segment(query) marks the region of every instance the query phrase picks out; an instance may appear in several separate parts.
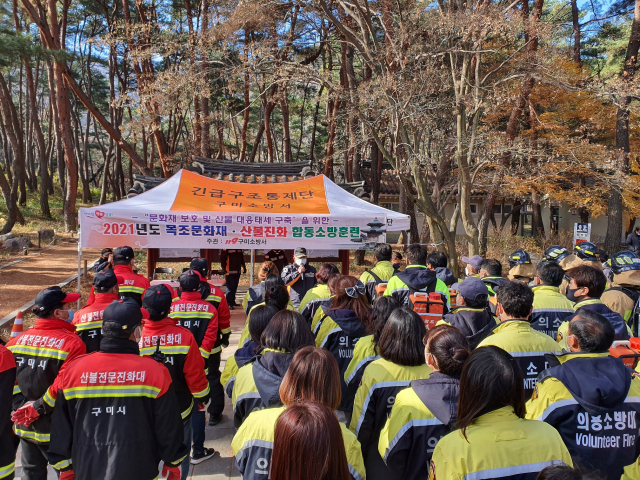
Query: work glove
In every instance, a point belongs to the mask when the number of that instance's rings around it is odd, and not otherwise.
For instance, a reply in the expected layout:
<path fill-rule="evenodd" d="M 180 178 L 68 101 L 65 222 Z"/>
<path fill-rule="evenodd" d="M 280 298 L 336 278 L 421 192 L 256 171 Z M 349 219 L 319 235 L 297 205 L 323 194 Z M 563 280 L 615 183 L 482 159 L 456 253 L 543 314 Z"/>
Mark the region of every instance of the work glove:
<path fill-rule="evenodd" d="M 166 465 L 163 465 L 162 477 L 166 476 L 166 480 L 180 480 L 181 476 L 181 472 L 179 466 L 173 467 L 171 467 L 165 464 Z"/>
<path fill-rule="evenodd" d="M 61 472 L 59 478 L 59 480 L 74 480 L 75 478 L 74 470 L 66 470 L 68 471 Z"/>
<path fill-rule="evenodd" d="M 12 414 L 11 419 L 14 423 L 28 427 L 36 420 L 41 416 L 33 406 L 34 402 L 29 402 L 23 406 L 18 409 Z"/>

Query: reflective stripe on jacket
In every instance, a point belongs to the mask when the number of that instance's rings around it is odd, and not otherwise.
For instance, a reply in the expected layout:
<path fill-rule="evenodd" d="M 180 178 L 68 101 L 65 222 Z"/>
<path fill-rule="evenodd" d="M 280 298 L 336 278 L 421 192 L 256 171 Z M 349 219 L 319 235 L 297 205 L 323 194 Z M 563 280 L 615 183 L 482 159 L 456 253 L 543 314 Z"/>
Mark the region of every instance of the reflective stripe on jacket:
<path fill-rule="evenodd" d="M 12 475 L 15 470 L 16 449 L 18 445 L 17 439 L 12 431 L 11 413 L 12 409 L 12 399 L 16 376 L 16 366 L 14 358 L 11 352 L 0 344 L 0 479 L 7 478 Z"/>
<path fill-rule="evenodd" d="M 428 270 L 426 266 L 416 265 L 408 265 L 404 271 L 398 273 L 389 280 L 388 284 L 383 296 L 394 296 L 401 306 L 405 306 L 409 305 L 411 292 L 410 287 L 403 280 L 403 278 L 414 276 L 432 277 L 435 283 L 431 283 L 413 286 L 416 291 L 422 291 L 437 292 L 441 294 L 446 301 L 446 314 L 451 309 L 449 290 L 445 283 L 441 280 L 436 278 L 436 272 Z"/>
<path fill-rule="evenodd" d="M 97 293 L 95 296 L 95 301 L 90 305 L 84 307 L 75 313 L 73 319 L 72 324 L 76 327 L 76 331 L 86 346 L 87 353 L 91 353 L 99 350 L 100 341 L 102 337 L 103 312 L 110 303 L 120 299 L 119 295 L 107 293 Z"/>
<path fill-rule="evenodd" d="M 494 329 L 493 333 L 480 343 L 479 347 L 494 345 L 510 353 L 519 364 L 525 376 L 524 383 L 526 398 L 530 397 L 534 389 L 538 375 L 549 366 L 544 354 L 557 353 L 562 353 L 557 343 L 549 336 L 533 329 L 528 321 L 515 319 L 504 322 Z"/>
<path fill-rule="evenodd" d="M 129 297 L 134 299 L 141 307 L 142 303 L 142 298 L 146 289 L 150 286 L 150 282 L 144 276 L 134 273 L 132 268 L 128 265 L 116 265 L 113 269 L 115 274 L 123 280 L 119 285 L 119 295 L 122 297 Z"/>
<path fill-rule="evenodd" d="M 304 296 L 299 306 L 298 310 L 309 323 L 310 324 L 317 310 L 322 306 L 326 310 L 330 309 L 331 298 L 331 294 L 327 285 L 325 284 L 318 284 L 307 292 Z"/>
<path fill-rule="evenodd" d="M 382 358 L 367 366 L 356 394 L 350 428 L 356 435 L 361 444 L 367 474 L 370 479 L 384 479 L 391 480 L 399 477 L 385 465 L 378 451 L 378 445 L 380 433 L 388 417 L 398 392 L 409 386 L 412 380 L 427 379 L 431 373 L 430 368 L 426 365 L 408 367 L 397 365 Z"/>
<path fill-rule="evenodd" d="M 546 334 L 556 340 L 558 329 L 564 320 L 574 312 L 573 307 L 573 302 L 569 301 L 565 296 L 559 293 L 559 287 L 555 287 L 547 285 L 540 285 L 532 288 L 534 293 L 533 306 L 533 311 L 531 319 L 531 325 L 533 329 Z"/>
<path fill-rule="evenodd" d="M 517 418 L 511 406 L 501 408 L 477 417 L 466 430 L 466 439 L 459 429 L 447 435 L 440 440 L 434 451 L 429 476 L 430 480 L 490 479 L 499 478 L 503 480 L 535 480 L 541 470 L 548 466 L 567 464 L 573 466 L 571 457 L 558 432 L 552 427 L 544 423 Z"/>
<path fill-rule="evenodd" d="M 245 480 L 268 480 L 271 463 L 276 421 L 285 409 L 285 407 L 274 407 L 251 413 L 247 419 L 238 430 L 232 441 L 232 450 L 235 457 L 235 463 L 238 470 Z M 340 423 L 350 473 L 352 480 L 365 480 L 365 473 L 360 444 L 355 436 L 344 424 Z"/>

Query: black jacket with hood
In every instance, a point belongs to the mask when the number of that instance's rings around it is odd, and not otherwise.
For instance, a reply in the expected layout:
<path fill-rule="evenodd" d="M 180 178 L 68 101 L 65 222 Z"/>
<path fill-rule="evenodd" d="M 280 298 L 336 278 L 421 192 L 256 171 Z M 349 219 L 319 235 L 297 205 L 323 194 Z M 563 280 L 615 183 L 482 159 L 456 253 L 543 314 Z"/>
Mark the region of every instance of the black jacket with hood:
<path fill-rule="evenodd" d="M 547 422 L 558 430 L 574 460 L 588 470 L 599 470 L 606 479 L 620 479 L 624 467 L 635 462 L 640 454 L 639 430 L 640 414 L 640 380 L 621 360 L 608 356 L 608 351 L 601 354 L 574 353 L 557 356 L 562 364 L 545 370 L 538 378 L 538 385 L 528 410 L 540 420 Z"/>
<path fill-rule="evenodd" d="M 282 405 L 279 395 L 279 388 L 293 358 L 294 354 L 290 353 L 285 353 L 268 349 L 264 349 L 261 353 L 255 356 L 252 360 L 252 372 L 253 382 L 257 391 L 257 395 L 246 395 L 241 391 L 233 393 L 237 396 L 237 400 L 234 406 L 234 424 L 238 428 L 252 411 Z M 234 389 L 239 387 L 245 389 L 246 385 L 239 385 L 237 377 Z"/>
<path fill-rule="evenodd" d="M 350 412 L 353 408 L 355 392 L 348 390 L 344 378 L 344 374 L 352 358 L 355 345 L 360 338 L 366 335 L 366 328 L 359 319 L 354 311 L 346 309 L 339 309 L 335 310 L 329 310 L 326 315 L 321 321 L 316 338 L 316 346 L 320 348 L 324 348 L 330 351 L 339 365 L 342 394 L 342 402 L 339 410 Z"/>
<path fill-rule="evenodd" d="M 440 293 L 446 306 L 445 313 L 448 313 L 449 305 L 448 287 L 446 286 L 445 282 L 438 278 L 437 270 L 430 270 L 423 266 L 417 265 L 409 265 L 405 270 L 399 272 L 389 280 L 384 296 L 394 296 L 402 306 L 410 306 L 410 295 L 417 291 L 430 293 L 435 292 Z"/>
<path fill-rule="evenodd" d="M 481 308 L 459 307 L 451 313 L 444 316 L 443 321 L 456 328 L 467 337 L 471 350 L 475 349 L 482 340 L 491 334 L 497 325 L 493 316 L 485 309 Z"/>
<path fill-rule="evenodd" d="M 428 470 L 433 452 L 439 440 L 453 429 L 457 420 L 459 387 L 459 377 L 454 377 L 438 372 L 433 372 L 428 379 L 412 381 L 409 388 L 399 393 L 389 419 L 379 443 L 380 451 L 387 466 L 404 480 L 421 480 L 427 477 Z"/>

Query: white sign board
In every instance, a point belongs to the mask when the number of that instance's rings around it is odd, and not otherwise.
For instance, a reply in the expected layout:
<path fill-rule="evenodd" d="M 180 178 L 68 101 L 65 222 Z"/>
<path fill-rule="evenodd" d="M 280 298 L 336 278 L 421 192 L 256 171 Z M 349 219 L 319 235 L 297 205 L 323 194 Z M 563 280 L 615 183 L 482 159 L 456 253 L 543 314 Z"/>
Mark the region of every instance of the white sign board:
<path fill-rule="evenodd" d="M 333 250 L 313 249 L 308 249 L 308 257 L 313 258 L 339 258 L 339 250 Z"/>
<path fill-rule="evenodd" d="M 200 249 L 186 248 L 160 248 L 159 251 L 160 258 L 179 258 L 183 257 L 194 258 L 200 256 Z"/>
<path fill-rule="evenodd" d="M 591 223 L 574 223 L 574 237 L 573 241 L 575 246 L 580 243 L 589 242 L 591 241 Z"/>

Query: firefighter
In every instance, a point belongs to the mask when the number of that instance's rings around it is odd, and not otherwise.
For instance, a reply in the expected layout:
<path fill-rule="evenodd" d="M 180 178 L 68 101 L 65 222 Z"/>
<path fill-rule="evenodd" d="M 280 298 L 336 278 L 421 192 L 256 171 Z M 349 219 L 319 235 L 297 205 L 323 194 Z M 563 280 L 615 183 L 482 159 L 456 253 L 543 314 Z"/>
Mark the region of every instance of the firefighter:
<path fill-rule="evenodd" d="M 490 297 L 494 297 L 500 287 L 508 281 L 502 277 L 503 268 L 501 263 L 496 259 L 484 259 L 480 265 L 479 277 L 487 286 Z"/>
<path fill-rule="evenodd" d="M 221 267 L 226 278 L 225 284 L 227 289 L 226 298 L 230 310 L 232 310 L 237 306 L 235 298 L 238 285 L 241 273 L 246 274 L 247 270 L 244 258 L 244 254 L 242 250 L 222 250 L 220 259 Z"/>
<path fill-rule="evenodd" d="M 457 408 L 459 393 L 459 380 L 464 363 L 470 354 L 468 341 L 461 332 L 451 326 L 437 326 L 427 332 L 425 352 L 426 362 L 433 372 L 428 379 L 413 380 L 408 388 L 401 391 L 396 397 L 389 417 L 381 433 L 378 445 L 379 452 L 387 466 L 406 480 L 422 480 L 425 476 L 424 467 L 430 463 L 432 452 L 438 440 L 453 429 L 457 420 Z"/>
<path fill-rule="evenodd" d="M 272 249 L 265 254 L 264 260 L 272 262 L 275 265 L 280 273 L 288 263 L 285 251 L 278 249 Z"/>
<path fill-rule="evenodd" d="M 326 350 L 308 346 L 298 351 L 294 357 L 280 387 L 279 392 L 284 406 L 264 409 L 253 412 L 238 430 L 232 441 L 232 448 L 235 458 L 235 466 L 245 480 L 268 480 L 271 462 L 276 421 L 286 408 L 301 402 L 316 402 L 334 410 L 341 404 L 341 394 L 338 368 L 336 362 Z M 344 424 L 340 424 L 351 480 L 364 480 L 365 474 L 360 444 L 354 435 Z"/>
<path fill-rule="evenodd" d="M 379 296 L 375 287 L 381 283 L 386 283 L 396 272 L 391 262 L 392 250 L 389 244 L 378 244 L 373 251 L 373 259 L 374 265 L 371 269 L 366 271 L 360 276 L 360 280 L 365 286 L 367 291 L 366 294 L 370 304 Z"/>
<path fill-rule="evenodd" d="M 50 388 L 58 374 L 65 369 L 72 360 L 86 353 L 85 345 L 75 332 L 75 328 L 71 323 L 73 316 L 72 304 L 79 299 L 80 294 L 75 293 L 65 294 L 58 285 L 41 290 L 36 297 L 32 311 L 37 318 L 34 327 L 8 342 L 7 347 L 13 354 L 17 367 L 13 403 L 14 414 L 11 419 L 15 422 L 14 431 L 19 436 L 22 452 L 22 460 L 23 478 L 30 480 L 39 480 L 47 477 L 47 463 L 54 465 L 49 454 L 51 426 L 51 416 L 55 402 L 56 391 Z"/>
<path fill-rule="evenodd" d="M 150 284 L 148 280 L 143 276 L 133 272 L 135 254 L 133 250 L 130 246 L 123 246 L 115 249 L 113 255 L 114 273 L 123 280 L 119 285 L 119 295 L 122 297 L 129 297 L 134 299 L 140 307 L 142 297 L 146 289 Z"/>
<path fill-rule="evenodd" d="M 573 302 L 569 301 L 564 294 L 559 293 L 559 288 L 564 279 L 564 270 L 556 263 L 548 261 L 539 264 L 536 271 L 536 275 L 534 279 L 534 285 L 532 289 L 534 293 L 533 307 L 533 311 L 531 319 L 531 326 L 536 330 L 551 336 L 554 340 L 557 339 L 559 327 L 567 317 L 573 314 Z"/>
<path fill-rule="evenodd" d="M 582 310 L 590 310 L 600 314 L 606 318 L 612 325 L 615 331 L 615 340 L 628 340 L 630 336 L 630 332 L 622 316 L 612 310 L 603 303 L 600 299 L 606 288 L 606 278 L 603 272 L 586 264 L 572 269 L 568 273 L 571 279 L 567 289 L 567 297 L 570 301 L 575 302 L 573 308 L 575 313 L 567 317 L 561 326 L 559 327 L 557 340 L 563 348 L 567 348 L 566 340 L 569 321 Z"/>
<path fill-rule="evenodd" d="M 113 252 L 111 248 L 104 248 L 101 252 L 101 257 L 94 264 L 94 272 L 99 273 L 105 269 L 109 269 L 113 268 L 112 258 Z"/>
<path fill-rule="evenodd" d="M 13 391 L 16 378 L 16 364 L 12 353 L 4 346 L 0 344 L 0 479 L 5 480 L 10 480 L 14 478 L 16 450 L 19 442 L 18 437 L 13 433 L 12 428 L 11 415 Z"/>
<path fill-rule="evenodd" d="M 510 280 L 518 280 L 528 284 L 528 283 L 532 281 L 535 276 L 536 272 L 535 266 L 532 264 L 530 255 L 522 249 L 519 249 L 510 255 L 508 260 L 510 268 L 507 277 Z"/>
<path fill-rule="evenodd" d="M 407 247 L 406 252 L 406 257 L 407 265 L 404 271 L 396 273 L 389 281 L 386 289 L 384 293 L 385 296 L 394 296 L 401 306 L 406 306 L 410 304 L 410 295 L 416 292 L 435 292 L 440 293 L 448 314 L 450 307 L 449 292 L 447 287 L 443 281 L 437 278 L 436 272 L 428 269 L 426 265 L 427 257 L 426 251 L 420 244 L 412 244 Z"/>
<path fill-rule="evenodd" d="M 182 273 L 179 279 L 181 294 L 180 299 L 173 302 L 169 316 L 180 326 L 187 328 L 193 334 L 205 363 L 205 374 L 209 376 L 210 357 L 218 339 L 218 314 L 215 308 L 208 302 L 203 299 L 199 290 L 201 277 L 196 271 L 190 269 Z M 193 450 L 191 460 L 191 464 L 199 464 L 215 455 L 215 449 L 204 447 L 205 433 L 205 412 L 195 411 L 192 416 L 193 434 Z M 221 401 L 212 397 L 212 401 Z M 221 394 L 216 389 L 215 395 Z"/>
<path fill-rule="evenodd" d="M 497 295 L 497 311 L 501 324 L 493 330 L 493 333 L 483 340 L 478 347 L 493 345 L 499 347 L 511 354 L 519 364 L 525 376 L 524 382 L 525 394 L 529 398 L 534 389 L 537 376 L 546 368 L 545 353 L 561 353 L 558 345 L 551 337 L 532 328 L 529 320 L 533 307 L 533 293 L 528 286 L 518 282 L 508 281 L 499 288 Z"/>
<path fill-rule="evenodd" d="M 103 336 L 99 351 L 81 358 L 69 365 L 56 380 L 57 396 L 52 422 L 50 454 L 57 470 L 64 472 L 62 478 L 74 478 L 67 473 L 72 471 L 81 479 L 119 480 L 124 479 L 151 480 L 158 477 L 158 463 L 164 461 L 163 474 L 170 480 L 180 479 L 179 465 L 189 452 L 183 441 L 183 429 L 178 402 L 169 371 L 156 360 L 140 355 L 138 343 L 141 339 L 143 318 L 149 317 L 133 298 L 125 298 L 114 302 L 105 309 L 103 320 Z"/>
<path fill-rule="evenodd" d="M 294 263 L 285 267 L 281 272 L 281 277 L 285 284 L 289 289 L 290 296 L 293 306 L 298 309 L 306 293 L 316 285 L 316 269 L 312 265 L 308 264 L 307 257 L 307 250 L 303 247 L 299 247 L 294 250 Z"/>
<path fill-rule="evenodd" d="M 493 315 L 488 311 L 488 299 L 489 295 L 487 285 L 478 278 L 471 275 L 458 284 L 457 307 L 452 313 L 445 315 L 441 321 L 437 322 L 437 325 L 445 324 L 450 325 L 456 328 L 466 336 L 472 349 L 474 348 L 496 328 L 497 323 Z"/>
<path fill-rule="evenodd" d="M 431 370 L 425 363 L 423 339 L 426 332 L 422 319 L 414 312 L 407 308 L 401 308 L 394 311 L 389 318 L 382 332 L 378 345 L 380 359 L 376 360 L 366 367 L 356 395 L 349 429 L 354 432 L 361 444 L 368 480 L 393 480 L 401 478 L 399 473 L 386 466 L 379 452 L 378 446 L 380 435 L 398 393 L 409 386 L 411 382 L 429 378 Z"/>
<path fill-rule="evenodd" d="M 118 291 L 119 287 L 117 283 L 121 282 L 112 269 L 104 269 L 95 275 L 93 282 L 93 287 L 95 294 L 95 299 L 92 304 L 86 306 L 74 314 L 72 323 L 76 326 L 76 331 L 86 346 L 87 353 L 91 353 L 99 350 L 100 341 L 102 337 L 102 321 L 104 309 L 112 302 L 120 298 Z"/>
<path fill-rule="evenodd" d="M 139 344 L 141 355 L 146 356 L 152 356 L 158 349 L 164 356 L 164 364 L 171 376 L 173 387 L 177 397 L 183 424 L 184 442 L 190 452 L 192 437 L 192 424 L 191 415 L 195 407 L 199 412 L 204 412 L 205 404 L 209 401 L 210 386 L 205 374 L 203 359 L 192 333 L 184 327 L 177 326 L 172 318 L 168 317 L 172 301 L 172 292 L 165 284 L 150 286 L 143 297 L 143 307 L 149 314 L 149 319 L 143 323 L 142 336 Z M 181 464 L 181 480 L 186 480 L 190 466 L 190 461 L 188 457 Z"/>
<path fill-rule="evenodd" d="M 552 465 L 573 465 L 571 457 L 558 432 L 552 427 L 543 423 L 524 419 L 526 413 L 522 371 L 516 364 L 513 357 L 500 348 L 489 346 L 474 350 L 463 367 L 460 379 L 457 429 L 439 440 L 434 451 L 429 471 L 429 480 L 490 479 L 534 479 L 544 467 Z"/>
<path fill-rule="evenodd" d="M 626 322 L 630 321 L 635 306 L 640 296 L 640 259 L 633 253 L 629 251 L 623 251 L 615 254 L 611 260 L 611 271 L 613 274 L 613 286 L 605 291 L 601 297 L 602 303 L 622 316 Z"/>
<path fill-rule="evenodd" d="M 200 280 L 199 289 L 202 299 L 208 302 L 216 309 L 218 317 L 218 332 L 216 342 L 209 358 L 207 379 L 208 378 L 211 391 L 211 402 L 209 403 L 208 412 L 210 416 L 209 423 L 210 426 L 216 426 L 222 419 L 222 413 L 224 409 L 224 390 L 221 381 L 220 365 L 222 349 L 229 345 L 229 337 L 231 333 L 229 306 L 221 289 L 207 281 L 209 271 L 208 266 L 208 261 L 204 258 L 196 258 L 191 261 L 190 268 L 200 275 Z M 202 415 L 195 411 L 194 415 Z"/>
<path fill-rule="evenodd" d="M 608 320 L 596 312 L 582 309 L 570 322 L 567 339 L 569 352 L 557 357 L 560 365 L 547 369 L 539 375 L 535 392 L 527 406 L 527 418 L 546 422 L 560 433 L 573 459 L 590 470 L 598 469 L 609 479 L 620 479 L 625 466 L 633 464 L 640 453 L 640 433 L 637 425 L 640 420 L 640 379 L 633 374 L 621 359 L 608 356 L 615 334 L 614 329 Z"/>
<path fill-rule="evenodd" d="M 324 263 L 318 270 L 315 276 L 317 282 L 316 286 L 309 290 L 303 298 L 299 307 L 299 311 L 310 325 L 316 313 L 321 307 L 325 311 L 330 308 L 331 299 L 332 295 L 328 285 L 330 278 L 335 275 L 339 275 L 339 270 L 333 263 Z"/>

